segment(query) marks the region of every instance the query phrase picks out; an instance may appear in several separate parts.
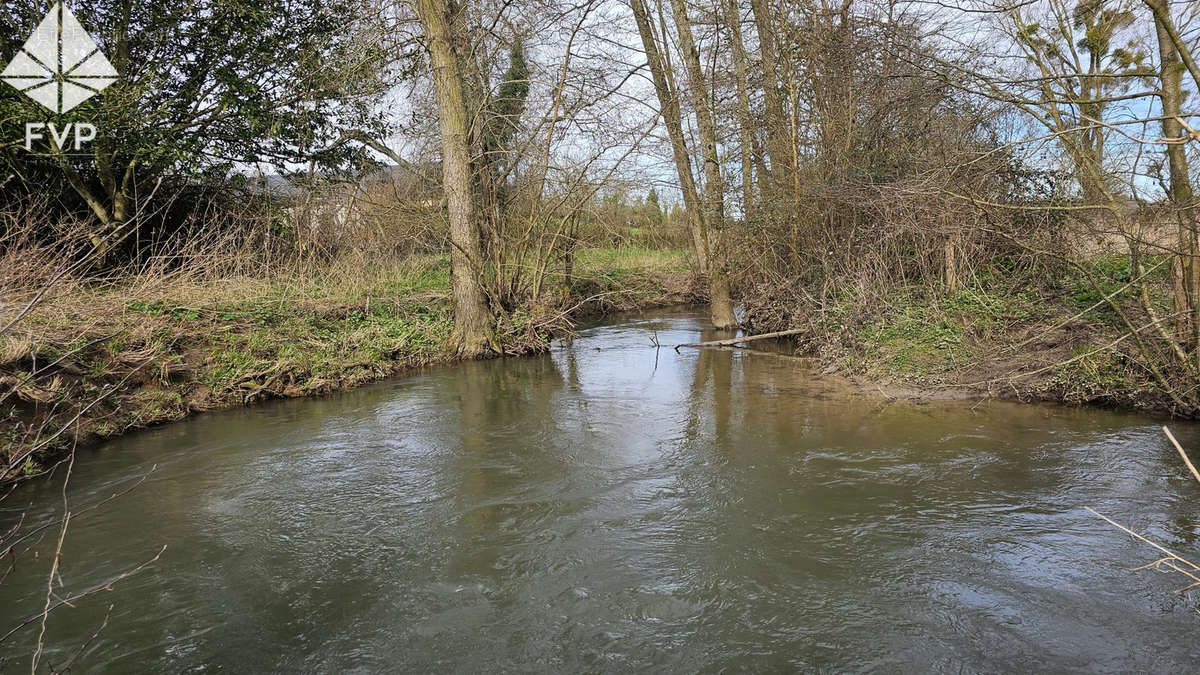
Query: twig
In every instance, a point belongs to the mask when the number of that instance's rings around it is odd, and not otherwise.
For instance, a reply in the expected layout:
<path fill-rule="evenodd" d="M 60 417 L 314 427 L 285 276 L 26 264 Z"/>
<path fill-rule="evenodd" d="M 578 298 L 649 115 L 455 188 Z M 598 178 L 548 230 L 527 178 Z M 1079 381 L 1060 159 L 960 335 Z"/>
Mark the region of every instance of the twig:
<path fill-rule="evenodd" d="M 1195 478 L 1200 482 L 1200 474 L 1190 460 L 1185 451 L 1167 427 L 1163 426 L 1162 428 L 1167 437 L 1177 450 L 1184 462 Z"/>
<path fill-rule="evenodd" d="M 105 581 L 90 587 L 66 598 L 59 598 L 55 603 L 42 613 L 29 617 L 0 637 L 1 644 L 22 629 L 30 624 L 40 620 L 45 615 L 52 612 L 62 605 L 69 605 L 81 599 L 102 591 L 111 590 L 115 584 L 137 574 L 154 563 L 158 561 L 167 548 L 164 544 L 154 556 L 137 566 Z"/>
<path fill-rule="evenodd" d="M 1200 566 L 1185 559 L 1164 547 L 1127 527 L 1101 514 L 1090 507 L 1085 507 L 1086 510 L 1128 534 L 1132 537 L 1147 544 L 1164 553 L 1167 557 L 1159 560 L 1149 566 L 1157 567 L 1164 564 L 1174 570 L 1188 577 L 1194 582 L 1200 583 L 1200 576 L 1196 576 L 1200 571 Z M 1185 569 L 1174 563 L 1181 563 L 1191 569 Z M 1135 569 L 1144 569 L 1145 567 Z"/>
<path fill-rule="evenodd" d="M 78 520 L 82 514 L 95 510 L 131 492 L 145 482 L 158 467 L 155 463 L 150 469 L 127 488 L 85 508 L 71 512 L 72 520 Z M 29 531 L 14 539 L 8 540 L 0 536 L 0 546 L 3 550 L 0 555 L 6 555 L 15 554 L 15 549 L 17 545 L 43 531 L 63 522 L 64 518 L 48 522 Z M 16 528 L 10 532 L 8 536 L 15 536 Z"/>
<path fill-rule="evenodd" d="M 110 604 L 100 625 L 97 629 L 62 666 L 54 669 L 57 672 L 65 673 L 70 671 L 70 667 L 78 657 L 84 653 L 88 646 L 98 638 L 100 634 L 106 627 L 110 619 L 112 611 L 115 605 Z"/>
<path fill-rule="evenodd" d="M 76 448 L 72 447 L 67 473 L 62 486 L 62 495 L 64 514 L 50 572 L 48 576 L 45 606 L 41 618 L 41 623 L 36 646 L 31 662 L 31 674 L 36 675 L 37 667 L 43 652 L 45 636 L 50 609 L 54 596 L 53 590 L 55 578 L 60 575 L 60 569 L 64 539 L 70 523 L 71 513 L 69 509 L 68 488 L 73 467 L 76 456 Z"/>

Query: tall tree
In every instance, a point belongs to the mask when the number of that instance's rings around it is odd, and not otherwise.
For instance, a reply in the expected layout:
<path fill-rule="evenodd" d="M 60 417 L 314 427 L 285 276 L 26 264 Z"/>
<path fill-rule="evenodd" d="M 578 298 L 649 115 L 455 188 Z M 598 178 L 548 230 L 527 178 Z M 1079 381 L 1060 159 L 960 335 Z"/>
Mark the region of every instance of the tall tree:
<path fill-rule="evenodd" d="M 1190 74 L 1198 91 L 1200 91 L 1200 67 L 1197 63 L 1191 49 L 1182 36 L 1176 23 L 1170 12 L 1169 4 L 1162 0 L 1143 0 L 1144 4 L 1151 10 L 1156 24 L 1156 29 L 1164 31 L 1165 35 L 1176 49 L 1179 57 Z"/>
<path fill-rule="evenodd" d="M 465 43 L 453 29 L 460 14 L 448 0 L 416 0 L 416 9 L 424 31 L 435 85 L 442 153 L 443 188 L 447 201 L 450 230 L 452 290 L 455 320 L 453 348 L 458 355 L 469 358 L 487 356 L 493 342 L 491 317 L 486 305 L 481 278 L 481 240 L 472 183 L 471 159 L 468 150 L 470 128 L 459 56 L 456 47 Z"/>
<path fill-rule="evenodd" d="M 654 21 L 644 0 L 630 0 L 632 9 L 660 105 L 660 114 L 666 126 L 683 198 L 683 204 L 701 273 L 707 274 L 709 265 L 707 245 L 707 231 L 683 129 L 681 108 L 677 94 L 668 77 L 668 66 L 660 49 L 654 28 Z"/>
<path fill-rule="evenodd" d="M 759 39 L 768 143 L 767 148 L 770 159 L 770 170 L 774 192 L 781 195 L 792 186 L 791 173 L 793 166 L 792 145 L 789 139 L 788 126 L 781 95 L 778 71 L 779 55 L 776 24 L 767 0 L 751 0 L 751 6 Z"/>
<path fill-rule="evenodd" d="M 9 86 L 0 87 L 0 116 L 13 120 L 94 123 L 100 134 L 83 152 L 65 152 L 48 139 L 30 156 L 21 140 L 0 142 L 0 173 L 17 177 L 41 194 L 50 193 L 72 210 L 77 204 L 91 213 L 95 225 L 91 233 L 93 244 L 102 251 L 127 233 L 139 208 L 139 195 L 150 194 L 159 178 L 189 185 L 208 180 L 223 181 L 241 165 L 285 166 L 309 163 L 315 156 L 323 167 L 343 165 L 354 154 L 345 146 L 334 152 L 318 153 L 343 131 L 379 122 L 366 108 L 378 92 L 380 54 L 374 46 L 356 38 L 374 28 L 366 0 L 307 0 L 301 3 L 248 0 L 182 0 L 178 2 L 133 2 L 129 0 L 76 0 L 70 7 L 119 75 L 111 87 L 58 118 L 49 117 L 44 109 Z M 5 55 L 14 54 L 42 19 L 41 12 L 18 10 L 13 2 L 0 43 Z M 51 3 L 22 3 L 31 10 Z M 358 17 L 352 21 L 336 21 L 331 17 Z"/>
<path fill-rule="evenodd" d="M 512 145 L 520 124 L 530 89 L 529 72 L 522 40 L 516 39 L 509 50 L 509 67 L 503 74 L 496 94 L 489 100 L 485 98 L 486 86 L 477 87 L 482 102 L 469 102 L 468 108 L 481 111 L 472 127 L 476 137 L 472 139 L 474 174 L 478 187 L 485 246 L 494 271 L 502 267 L 504 229 L 509 198 L 508 183 L 517 158 Z M 488 76 L 477 67 L 473 79 L 483 82 Z M 507 288 L 503 295 L 510 295 Z"/>
<path fill-rule="evenodd" d="M 738 326 L 733 310 L 723 237 L 724 223 L 724 195 L 725 187 L 717 147 L 715 122 L 709 100 L 709 83 L 703 72 L 698 51 L 684 0 L 671 0 L 672 8 L 692 101 L 695 108 L 705 177 L 704 202 L 704 215 L 707 226 L 703 244 L 710 262 L 709 278 L 711 319 L 714 326 L 722 330 Z"/>
<path fill-rule="evenodd" d="M 748 217 L 753 205 L 752 124 L 748 91 L 747 58 L 742 35 L 740 10 L 736 0 L 723 0 L 724 19 L 730 35 L 734 65 L 738 123 L 740 135 L 740 149 L 743 213 Z"/>
<path fill-rule="evenodd" d="M 1015 41 L 1033 70 L 1032 77 L 1021 81 L 1026 90 L 1006 93 L 1007 101 L 1018 106 L 1055 134 L 1070 161 L 1085 202 L 1094 205 L 1110 203 L 1114 200 L 1112 178 L 1107 169 L 1105 154 L 1109 130 L 1105 125 L 1109 109 L 1118 101 L 1142 97 L 1145 93 L 1126 93 L 1137 75 L 1149 75 L 1141 66 L 1142 56 L 1135 48 L 1115 47 L 1113 43 L 1119 31 L 1132 25 L 1134 17 L 1127 9 L 1107 0 L 1081 0 L 1070 7 L 1067 0 L 1049 0 L 1044 7 L 1047 14 L 1040 20 L 1029 15 L 1020 7 L 1010 13 Z"/>
<path fill-rule="evenodd" d="M 1186 96 L 1183 86 L 1184 61 L 1173 37 L 1169 11 L 1165 0 L 1144 0 L 1153 13 L 1160 58 L 1160 86 L 1159 97 L 1162 109 L 1162 137 L 1167 144 L 1165 153 L 1168 161 L 1168 198 L 1176 213 L 1177 222 L 1178 244 L 1176 272 L 1182 292 L 1175 295 L 1175 313 L 1184 318 L 1179 323 L 1187 334 L 1185 339 L 1200 367 L 1200 271 L 1198 264 L 1200 244 L 1197 240 L 1196 206 L 1191 187 L 1186 144 L 1189 138 L 1181 122 L 1184 116 L 1183 105 Z"/>

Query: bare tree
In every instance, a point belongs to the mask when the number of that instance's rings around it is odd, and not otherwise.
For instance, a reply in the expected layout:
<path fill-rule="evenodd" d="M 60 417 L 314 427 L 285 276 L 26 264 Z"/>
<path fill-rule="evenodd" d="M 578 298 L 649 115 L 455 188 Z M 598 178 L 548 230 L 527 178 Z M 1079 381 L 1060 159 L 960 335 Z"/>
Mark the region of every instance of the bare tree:
<path fill-rule="evenodd" d="M 691 230 L 694 248 L 701 273 L 709 273 L 709 261 L 707 241 L 707 228 L 702 211 L 701 203 L 683 128 L 682 113 L 678 93 L 664 54 L 655 30 L 656 23 L 650 12 L 645 0 L 629 0 L 631 5 L 660 106 L 659 110 L 667 130 L 680 187 Z"/>
<path fill-rule="evenodd" d="M 1162 111 L 1161 127 L 1169 169 L 1168 197 L 1177 218 L 1178 263 L 1175 267 L 1179 287 L 1182 291 L 1175 294 L 1175 313 L 1180 316 L 1180 330 L 1200 372 L 1200 258 L 1200 243 L 1197 239 L 1197 223 L 1194 199 L 1191 188 L 1186 145 L 1189 138 L 1183 127 L 1183 102 L 1186 96 L 1183 86 L 1183 63 L 1180 50 L 1172 36 L 1174 32 L 1165 0 L 1144 0 L 1152 12 L 1159 53 L 1159 95 Z"/>
<path fill-rule="evenodd" d="M 777 22 L 767 0 L 751 0 L 751 6 L 758 35 L 762 73 L 762 85 L 765 110 L 771 176 L 776 198 L 780 198 L 793 184 L 791 177 L 795 167 L 792 160 L 794 153 L 788 134 L 788 125 L 780 92 L 778 65 L 780 61 L 780 52 L 777 46 Z"/>
<path fill-rule="evenodd" d="M 736 0 L 724 0 L 722 7 L 724 22 L 730 35 L 731 45 L 731 54 L 734 65 L 737 108 L 736 116 L 739 130 L 739 141 L 740 169 L 742 181 L 742 207 L 744 215 L 748 215 L 754 206 L 753 185 L 753 130 L 751 115 L 748 82 L 748 59 L 743 39 L 741 13 Z"/>
<path fill-rule="evenodd" d="M 701 161 L 704 167 L 705 181 L 703 197 L 698 193 L 691 167 L 691 157 L 683 131 L 679 89 L 671 84 L 675 79 L 659 45 L 654 28 L 654 22 L 643 0 L 630 0 L 652 74 L 664 121 L 667 125 L 676 166 L 693 226 L 693 236 L 702 271 L 706 261 L 709 281 L 711 319 L 714 326 L 724 329 L 738 326 L 733 310 L 724 246 L 720 231 L 724 226 L 724 182 L 717 150 L 714 118 L 708 102 L 708 83 L 702 71 L 686 8 L 681 0 L 672 0 L 672 10 L 687 75 L 688 86 L 695 109 L 701 140 Z"/>
<path fill-rule="evenodd" d="M 716 128 L 712 111 L 708 98 L 709 82 L 703 71 L 686 6 L 686 0 L 671 0 L 676 28 L 700 136 L 701 154 L 705 177 L 704 208 L 707 235 L 701 242 L 710 261 L 710 310 L 712 324 L 719 329 L 731 329 L 738 325 L 733 311 L 723 235 L 725 225 L 724 180 L 717 148 Z"/>
<path fill-rule="evenodd" d="M 471 162 L 468 147 L 470 134 L 462 73 L 460 67 L 463 56 L 457 53 L 457 46 L 464 44 L 453 28 L 462 15 L 448 0 L 416 0 L 416 10 L 426 33 L 426 46 L 430 58 L 437 98 L 442 150 L 443 189 L 446 196 L 450 226 L 452 288 L 455 317 L 454 351 L 461 356 L 472 358 L 485 356 L 493 346 L 491 319 L 485 302 L 481 280 L 482 268 L 480 258 L 481 244 L 476 203 L 473 195 Z"/>

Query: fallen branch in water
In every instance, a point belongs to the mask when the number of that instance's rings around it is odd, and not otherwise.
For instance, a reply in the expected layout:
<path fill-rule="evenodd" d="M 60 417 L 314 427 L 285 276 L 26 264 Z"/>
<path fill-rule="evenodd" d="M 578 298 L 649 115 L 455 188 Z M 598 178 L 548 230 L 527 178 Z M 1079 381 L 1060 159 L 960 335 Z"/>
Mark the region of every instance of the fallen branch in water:
<path fill-rule="evenodd" d="M 714 345 L 705 348 L 717 351 L 740 352 L 758 357 L 759 356 L 804 362 L 804 363 L 812 365 L 819 363 L 819 358 L 811 356 L 806 356 L 770 351 L 746 350 L 736 346 L 729 346 Z"/>
<path fill-rule="evenodd" d="M 760 340 L 797 335 L 803 333 L 807 329 L 794 329 L 784 331 L 720 340 L 682 344 L 676 345 L 675 350 L 677 351 L 682 347 L 712 347 L 731 346 L 742 343 Z"/>
<path fill-rule="evenodd" d="M 1190 460 L 1185 451 L 1167 427 L 1163 425 L 1162 429 L 1170 441 L 1174 446 L 1182 458 L 1184 462 L 1195 478 L 1200 482 L 1200 474 Z"/>
<path fill-rule="evenodd" d="M 1155 548 L 1167 556 L 1148 564 L 1134 568 L 1131 571 L 1153 568 L 1161 571 L 1164 567 L 1184 575 L 1193 581 L 1178 591 L 1183 592 L 1188 592 L 1200 585 L 1200 566 L 1184 558 L 1155 542 L 1125 526 L 1101 514 L 1090 507 L 1085 506 L 1086 510 L 1128 534 L 1132 537 Z"/>
<path fill-rule="evenodd" d="M 1200 566 L 1184 558 L 1155 542 L 1127 527 L 1101 514 L 1089 506 L 1084 508 L 1088 511 L 1134 538 L 1155 548 L 1167 556 L 1130 570 L 1137 571 L 1151 568 L 1161 571 L 1165 568 L 1183 575 L 1192 581 L 1178 591 L 1187 593 L 1200 586 Z M 1162 430 L 1175 448 L 1194 477 L 1200 482 L 1200 474 L 1180 444 L 1167 427 L 1163 425 Z M 1193 608 L 1199 615 L 1200 608 Z"/>

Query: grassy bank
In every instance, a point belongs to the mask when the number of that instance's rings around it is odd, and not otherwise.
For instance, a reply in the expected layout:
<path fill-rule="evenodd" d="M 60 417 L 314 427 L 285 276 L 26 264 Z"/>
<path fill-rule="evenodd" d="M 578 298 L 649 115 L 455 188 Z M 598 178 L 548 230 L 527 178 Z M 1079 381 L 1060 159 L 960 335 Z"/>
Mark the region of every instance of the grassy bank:
<path fill-rule="evenodd" d="M 115 284 L 63 284 L 0 340 L 0 391 L 12 392 L 0 405 L 5 422 L 0 450 L 7 459 L 38 447 L 23 468 L 33 473 L 64 448 L 183 418 L 197 412 L 250 404 L 267 399 L 328 394 L 450 359 L 447 348 L 453 326 L 449 298 L 449 265 L 445 256 L 420 256 L 380 266 L 348 257 L 311 274 L 200 279 L 166 274 L 127 277 Z M 989 275 L 953 295 L 936 286 L 911 286 L 880 300 L 847 287 L 821 310 L 803 314 L 802 350 L 819 358 L 825 372 L 850 376 L 868 389 L 899 397 L 952 397 L 979 395 L 1156 410 L 1170 409 L 1139 360 L 1127 355 L 1122 323 L 1080 271 L 1053 276 Z M 569 289 L 558 279 L 559 295 L 543 314 L 507 316 L 498 337 L 507 354 L 537 352 L 567 321 L 619 311 L 701 301 L 684 252 L 623 248 L 581 250 Z M 1095 275 L 1108 280 L 1102 292 L 1122 298 L 1122 281 L 1129 277 L 1124 257 L 1095 259 Z M 1165 270 L 1155 280 L 1166 312 Z M 760 331 L 790 327 L 762 325 Z M 799 312 L 775 312 L 796 318 Z"/>
<path fill-rule="evenodd" d="M 61 284 L 0 341 L 0 390 L 13 392 L 0 405 L 0 414 L 6 417 L 0 451 L 9 458 L 37 447 L 23 468 L 35 473 L 45 460 L 71 444 L 116 436 L 131 430 L 183 418 L 195 412 L 248 404 L 271 398 L 321 395 L 388 377 L 419 366 L 446 361 L 452 325 L 449 297 L 449 265 L 445 256 L 423 256 L 380 266 L 346 258 L 317 273 L 279 278 L 224 278 L 200 280 L 162 275 L 129 278 L 115 284 Z M 581 250 L 570 290 L 562 290 L 569 317 L 695 301 L 687 259 L 683 252 L 635 249 Z M 556 326 L 562 326 L 561 310 L 548 311 L 546 316 L 510 316 L 498 338 L 507 353 L 520 353 L 544 348 Z"/>
<path fill-rule="evenodd" d="M 842 293 L 833 304 L 807 316 L 804 349 L 819 358 L 825 372 L 847 375 L 867 388 L 897 397 L 930 398 L 978 395 L 1167 412 L 1172 412 L 1171 402 L 1153 382 L 1143 354 L 1134 353 L 1121 319 L 1087 279 L 1088 273 L 1103 280 L 1101 292 L 1114 296 L 1118 306 L 1133 306 L 1132 291 L 1124 288 L 1130 277 L 1127 257 L 1094 258 L 1082 270 L 1068 269 L 1057 275 L 1027 276 L 996 273 L 977 277 L 971 286 L 952 295 L 940 286 L 912 286 L 893 293 L 884 301 L 849 290 Z M 1165 267 L 1149 280 L 1163 315 L 1170 312 Z"/>

